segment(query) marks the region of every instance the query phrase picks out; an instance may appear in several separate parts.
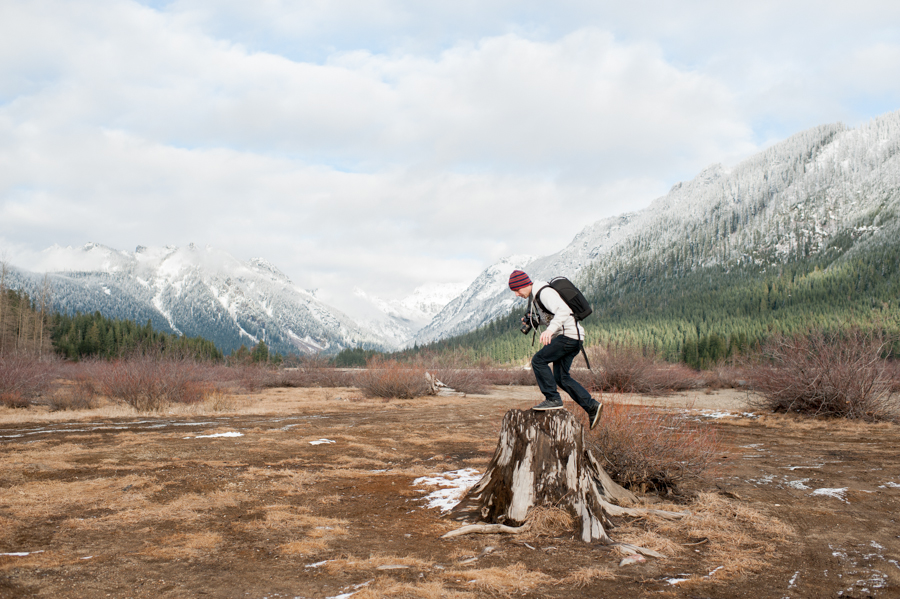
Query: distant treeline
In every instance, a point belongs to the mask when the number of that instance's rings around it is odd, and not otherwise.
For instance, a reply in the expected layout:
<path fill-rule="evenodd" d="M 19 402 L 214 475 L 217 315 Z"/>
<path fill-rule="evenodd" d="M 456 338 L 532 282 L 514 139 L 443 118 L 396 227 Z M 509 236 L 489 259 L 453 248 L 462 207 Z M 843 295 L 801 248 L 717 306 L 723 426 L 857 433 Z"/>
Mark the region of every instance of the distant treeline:
<path fill-rule="evenodd" d="M 579 283 L 595 310 L 585 322 L 587 344 L 622 344 L 640 347 L 671 361 L 681 361 L 698 368 L 754 350 L 774 333 L 796 333 L 809 330 L 838 331 L 853 327 L 881 329 L 892 335 L 900 331 L 900 245 L 871 250 L 857 257 L 837 259 L 835 254 L 800 260 L 785 266 L 708 267 L 680 273 L 674 263 L 639 263 L 603 274 L 588 271 Z M 405 357 L 423 351 L 435 352 L 471 349 L 477 356 L 504 362 L 527 360 L 540 346 L 532 346 L 532 336 L 519 333 L 520 320 L 525 308 L 524 302 L 517 310 L 467 334 L 401 352 Z M 889 350 L 892 357 L 900 357 L 900 346 L 896 342 Z"/>
<path fill-rule="evenodd" d="M 157 355 L 177 357 L 188 357 L 200 360 L 221 361 L 225 358 L 212 342 L 201 337 L 188 337 L 156 331 L 149 320 L 144 326 L 131 321 L 106 318 L 97 311 L 92 314 L 78 314 L 74 315 L 56 314 L 51 317 L 52 339 L 53 346 L 57 353 L 69 359 L 75 360 L 91 357 L 111 358 L 132 355 L 136 353 L 153 353 Z"/>

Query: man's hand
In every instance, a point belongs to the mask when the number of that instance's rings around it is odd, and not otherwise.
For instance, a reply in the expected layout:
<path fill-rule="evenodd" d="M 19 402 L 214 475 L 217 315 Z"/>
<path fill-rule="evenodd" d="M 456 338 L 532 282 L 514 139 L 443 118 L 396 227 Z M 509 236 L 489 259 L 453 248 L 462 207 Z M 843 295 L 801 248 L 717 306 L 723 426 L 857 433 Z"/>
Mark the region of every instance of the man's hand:
<path fill-rule="evenodd" d="M 549 345 L 552 340 L 552 335 L 547 329 L 541 333 L 540 337 L 540 341 L 542 345 Z"/>

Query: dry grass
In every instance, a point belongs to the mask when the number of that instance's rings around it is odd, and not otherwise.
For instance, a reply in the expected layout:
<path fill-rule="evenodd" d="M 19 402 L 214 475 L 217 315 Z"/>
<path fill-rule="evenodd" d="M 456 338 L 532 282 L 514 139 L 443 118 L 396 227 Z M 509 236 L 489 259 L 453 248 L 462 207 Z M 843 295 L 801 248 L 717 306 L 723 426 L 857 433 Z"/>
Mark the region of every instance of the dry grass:
<path fill-rule="evenodd" d="M 580 568 L 572 572 L 567 576 L 556 583 L 559 585 L 570 585 L 579 588 L 583 588 L 598 580 L 613 580 L 617 577 L 609 568 L 593 567 Z"/>
<path fill-rule="evenodd" d="M 146 547 L 137 553 L 146 557 L 164 560 L 196 557 L 207 554 L 215 550 L 222 542 L 222 536 L 216 533 L 202 532 L 198 533 L 181 533 L 153 539 L 147 542 Z"/>
<path fill-rule="evenodd" d="M 780 547 L 784 547 L 795 534 L 790 527 L 776 519 L 744 504 L 713 493 L 700 493 L 690 507 L 690 516 L 680 520 L 667 520 L 651 515 L 641 519 L 628 521 L 615 530 L 615 541 L 630 543 L 659 551 L 665 555 L 677 556 L 702 545 L 704 553 L 704 565 L 711 571 L 716 570 L 715 579 L 732 579 L 764 570 Z M 685 506 L 657 504 L 654 508 L 665 510 L 678 511 Z"/>
<path fill-rule="evenodd" d="M 528 532 L 523 534 L 522 538 L 538 538 L 544 536 L 557 536 L 575 530 L 575 522 L 571 514 L 565 510 L 560 508 L 537 506 L 530 509 L 528 513 L 527 520 L 529 524 L 529 528 Z"/>
<path fill-rule="evenodd" d="M 382 554 L 374 554 L 365 559 L 349 557 L 343 557 L 329 561 L 324 565 L 324 569 L 332 573 L 344 573 L 350 571 L 359 571 L 366 572 L 375 571 L 380 567 L 400 565 L 420 570 L 431 570 L 435 564 L 431 561 L 413 557 Z"/>
<path fill-rule="evenodd" d="M 471 599 L 477 596 L 470 593 L 456 590 L 447 587 L 439 581 L 432 581 L 417 583 L 410 583 L 400 582 L 387 577 L 379 577 L 367 583 L 362 583 L 366 586 L 354 587 L 351 592 L 355 591 L 353 595 L 354 599 L 380 599 L 387 598 L 410 599 Z"/>
<path fill-rule="evenodd" d="M 556 582 L 553 578 L 541 572 L 528 569 L 523 563 L 516 563 L 510 566 L 465 570 L 448 570 L 443 574 L 443 578 L 448 581 L 462 580 L 466 585 L 485 593 L 504 595 L 522 594 L 532 590 L 539 586 Z"/>
<path fill-rule="evenodd" d="M 328 549 L 328 543 L 325 539 L 317 538 L 305 539 L 291 541 L 279 545 L 277 549 L 280 554 L 285 555 L 308 556 L 316 555 Z"/>

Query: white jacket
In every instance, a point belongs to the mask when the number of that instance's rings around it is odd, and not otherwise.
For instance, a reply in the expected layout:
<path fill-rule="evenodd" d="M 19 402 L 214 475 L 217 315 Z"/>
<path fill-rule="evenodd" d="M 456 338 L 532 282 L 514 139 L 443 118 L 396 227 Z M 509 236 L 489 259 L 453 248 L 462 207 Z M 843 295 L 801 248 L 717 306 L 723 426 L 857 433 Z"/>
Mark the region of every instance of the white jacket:
<path fill-rule="evenodd" d="M 547 325 L 547 330 L 552 336 L 563 335 L 572 339 L 584 341 L 584 329 L 575 319 L 571 309 L 560 296 L 546 281 L 533 281 L 532 293 L 530 299 L 531 304 L 536 307 L 541 316 L 541 322 Z M 551 320 L 550 315 L 543 311 L 535 300 L 540 290 L 540 303 L 553 315 Z"/>

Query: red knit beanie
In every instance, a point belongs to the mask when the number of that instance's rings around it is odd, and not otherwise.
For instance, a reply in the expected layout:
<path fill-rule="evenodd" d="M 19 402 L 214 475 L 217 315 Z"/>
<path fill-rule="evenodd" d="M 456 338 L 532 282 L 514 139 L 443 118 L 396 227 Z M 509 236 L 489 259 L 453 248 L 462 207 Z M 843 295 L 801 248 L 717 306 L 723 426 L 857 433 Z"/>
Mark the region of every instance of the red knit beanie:
<path fill-rule="evenodd" d="M 509 286 L 511 290 L 515 291 L 533 284 L 532 282 L 526 273 L 520 270 L 514 270 L 510 276 L 509 281 Z"/>

